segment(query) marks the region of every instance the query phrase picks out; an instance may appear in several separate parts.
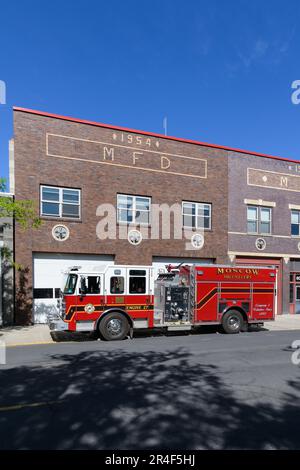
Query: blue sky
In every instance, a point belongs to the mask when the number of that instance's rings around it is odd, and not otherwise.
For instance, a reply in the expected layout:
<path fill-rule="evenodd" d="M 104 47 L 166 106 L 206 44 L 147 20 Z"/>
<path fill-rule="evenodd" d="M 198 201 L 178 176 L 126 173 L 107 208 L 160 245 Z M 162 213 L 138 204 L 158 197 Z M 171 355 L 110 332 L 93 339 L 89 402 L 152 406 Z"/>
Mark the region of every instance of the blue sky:
<path fill-rule="evenodd" d="M 0 0 L 0 79 L 7 83 L 7 105 L 0 105 L 0 175 L 8 175 L 8 141 L 12 136 L 12 106 L 19 106 L 155 132 L 163 133 L 162 123 L 164 115 L 168 115 L 168 135 L 188 138 L 292 158 L 300 160 L 300 107 L 291 103 L 291 83 L 300 78 L 300 2 L 296 0 L 122 0 L 50 0 Z"/>

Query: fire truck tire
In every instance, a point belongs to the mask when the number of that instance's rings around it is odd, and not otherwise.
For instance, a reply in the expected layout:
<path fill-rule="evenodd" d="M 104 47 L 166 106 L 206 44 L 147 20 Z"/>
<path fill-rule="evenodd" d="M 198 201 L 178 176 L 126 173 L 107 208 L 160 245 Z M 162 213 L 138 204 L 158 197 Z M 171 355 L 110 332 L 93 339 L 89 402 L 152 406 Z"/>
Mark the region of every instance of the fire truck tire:
<path fill-rule="evenodd" d="M 98 328 L 99 333 L 102 338 L 108 341 L 117 340 L 122 340 L 128 335 L 129 329 L 129 324 L 127 318 L 122 313 L 116 312 L 111 312 L 105 316 L 100 321 Z"/>
<path fill-rule="evenodd" d="M 224 314 L 222 320 L 222 326 L 225 332 L 229 334 L 235 334 L 239 333 L 242 329 L 244 325 L 244 320 L 241 313 L 235 310 L 230 310 Z"/>

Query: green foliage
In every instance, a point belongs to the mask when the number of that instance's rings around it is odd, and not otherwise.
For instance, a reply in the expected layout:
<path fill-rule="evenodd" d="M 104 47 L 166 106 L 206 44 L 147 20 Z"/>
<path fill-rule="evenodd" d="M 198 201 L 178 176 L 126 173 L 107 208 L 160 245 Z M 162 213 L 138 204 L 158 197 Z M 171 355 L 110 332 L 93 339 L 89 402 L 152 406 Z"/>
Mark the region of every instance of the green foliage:
<path fill-rule="evenodd" d="M 13 198 L 5 196 L 0 194 L 0 218 L 6 218 L 4 217 L 13 218 L 23 229 L 32 228 L 37 228 L 41 225 L 42 221 L 37 215 L 37 211 L 35 203 L 31 200 L 13 200 Z M 2 192 L 6 190 L 6 181 L 4 178 L 0 178 L 0 189 Z"/>

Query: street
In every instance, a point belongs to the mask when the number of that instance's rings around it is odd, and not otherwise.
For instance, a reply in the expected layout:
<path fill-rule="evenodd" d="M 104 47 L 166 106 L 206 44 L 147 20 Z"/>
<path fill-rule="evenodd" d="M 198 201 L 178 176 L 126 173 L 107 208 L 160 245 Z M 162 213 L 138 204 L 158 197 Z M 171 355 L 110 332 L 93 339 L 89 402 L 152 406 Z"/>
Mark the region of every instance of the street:
<path fill-rule="evenodd" d="M 292 363 L 292 342 L 300 338 L 300 331 L 259 331 L 233 335 L 228 335 L 211 332 L 176 336 L 144 335 L 119 342 L 90 341 L 66 342 L 43 345 L 11 347 L 7 349 L 7 365 L 0 366 L 1 388 L 0 411 L 0 449 L 193 449 L 300 449 L 300 381 L 300 367 Z"/>

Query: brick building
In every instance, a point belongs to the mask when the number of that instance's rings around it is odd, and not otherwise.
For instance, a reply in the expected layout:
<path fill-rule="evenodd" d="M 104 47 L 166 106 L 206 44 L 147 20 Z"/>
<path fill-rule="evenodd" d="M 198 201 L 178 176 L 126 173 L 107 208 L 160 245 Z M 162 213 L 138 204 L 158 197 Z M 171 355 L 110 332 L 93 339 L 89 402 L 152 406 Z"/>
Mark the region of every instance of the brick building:
<path fill-rule="evenodd" d="M 60 286 L 61 271 L 71 265 L 113 262 L 117 264 L 153 264 L 156 268 L 162 264 L 182 261 L 227 263 L 227 213 L 228 209 L 226 152 L 218 149 L 201 146 L 196 143 L 133 131 L 15 108 L 14 113 L 14 157 L 15 199 L 27 198 L 36 200 L 44 223 L 40 229 L 24 232 L 17 226 L 15 234 L 15 260 L 25 268 L 18 274 L 16 315 L 19 322 L 31 320 L 31 297 L 33 289 L 35 321 L 45 321 L 45 314 L 56 305 L 55 297 Z M 143 227 L 151 228 L 151 208 L 154 204 L 171 206 L 175 203 L 185 210 L 187 231 L 202 230 L 205 224 L 205 243 L 201 250 L 186 249 L 187 239 L 174 239 L 172 223 L 171 238 L 145 239 L 138 245 L 134 246 L 125 239 L 99 239 L 95 231 L 100 218 L 95 214 L 99 205 L 108 204 L 118 208 L 117 226 L 131 222 L 142 223 Z M 59 230 L 64 232 L 64 240 L 60 239 Z"/>
<path fill-rule="evenodd" d="M 35 199 L 44 223 L 38 230 L 23 231 L 17 226 L 15 232 L 15 260 L 24 267 L 16 276 L 16 322 L 45 321 L 47 313 L 55 308 L 62 271 L 71 265 L 100 264 L 104 263 L 153 265 L 155 270 L 165 263 L 191 262 L 227 264 L 232 263 L 276 264 L 279 270 L 279 291 L 278 313 L 296 310 L 298 260 L 300 256 L 297 237 L 296 217 L 300 209 L 297 205 L 298 190 L 297 163 L 223 147 L 122 128 L 14 107 L 14 129 L 13 150 L 15 199 Z M 103 204 L 116 209 L 113 222 L 117 232 L 129 224 L 136 227 L 144 235 L 141 243 L 131 244 L 126 237 L 99 237 L 99 223 L 103 218 Z M 180 237 L 174 234 L 176 216 L 171 217 L 170 237 L 164 237 L 162 233 L 163 222 L 156 237 L 151 236 L 154 223 L 154 207 L 171 206 L 180 207 Z M 288 179 L 287 187 L 277 190 L 278 175 Z M 199 244 L 190 244 L 194 233 L 200 234 Z M 293 292 L 294 298 L 290 292 L 290 273 Z"/>

